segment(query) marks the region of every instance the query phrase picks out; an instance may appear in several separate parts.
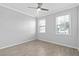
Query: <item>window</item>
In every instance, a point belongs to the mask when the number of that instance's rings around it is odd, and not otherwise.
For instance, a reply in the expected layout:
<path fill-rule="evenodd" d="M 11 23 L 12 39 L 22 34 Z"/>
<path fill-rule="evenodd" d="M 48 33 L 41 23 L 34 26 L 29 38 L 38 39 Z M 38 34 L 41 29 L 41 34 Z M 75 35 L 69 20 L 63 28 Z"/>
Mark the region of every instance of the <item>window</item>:
<path fill-rule="evenodd" d="M 46 24 L 45 19 L 41 19 L 43 20 L 39 20 L 39 32 L 41 33 L 45 33 L 46 31 Z"/>
<path fill-rule="evenodd" d="M 70 15 L 63 15 L 65 16 L 60 16 L 56 17 L 56 34 L 64 34 L 68 35 L 69 34 L 70 26 Z"/>

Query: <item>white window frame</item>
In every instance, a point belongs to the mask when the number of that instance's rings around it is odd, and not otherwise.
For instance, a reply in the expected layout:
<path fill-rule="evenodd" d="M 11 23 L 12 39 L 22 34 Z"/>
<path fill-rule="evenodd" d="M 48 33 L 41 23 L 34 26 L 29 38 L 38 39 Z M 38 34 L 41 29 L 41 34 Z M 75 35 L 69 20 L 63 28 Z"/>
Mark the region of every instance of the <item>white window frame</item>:
<path fill-rule="evenodd" d="M 39 33 L 46 33 L 46 19 L 42 19 L 38 20 L 38 29 Z M 45 21 L 43 25 L 39 23 L 42 21 Z M 44 28 L 43 32 L 42 30 L 41 32 L 41 28 Z"/>
<path fill-rule="evenodd" d="M 69 25 L 69 34 L 59 33 L 58 34 L 57 27 L 57 23 L 56 26 L 56 35 L 70 35 L 71 33 L 71 14 L 61 14 L 63 15 L 59 15 L 55 17 L 56 20 L 57 21 L 56 17 L 57 18 L 58 17 L 69 15 L 69 22 L 70 20 Z"/>

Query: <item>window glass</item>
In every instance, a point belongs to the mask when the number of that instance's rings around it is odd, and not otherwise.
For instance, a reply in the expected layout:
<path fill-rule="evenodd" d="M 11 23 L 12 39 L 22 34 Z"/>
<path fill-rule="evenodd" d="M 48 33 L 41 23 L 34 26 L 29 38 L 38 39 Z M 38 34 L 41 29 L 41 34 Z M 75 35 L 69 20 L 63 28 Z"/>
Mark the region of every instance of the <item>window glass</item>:
<path fill-rule="evenodd" d="M 69 34 L 70 24 L 70 15 L 63 15 L 65 16 L 60 16 L 56 17 L 56 33 L 59 34 Z"/>
<path fill-rule="evenodd" d="M 41 19 L 43 20 L 39 20 L 39 32 L 41 33 L 45 33 L 46 29 L 46 23 L 45 19 Z"/>

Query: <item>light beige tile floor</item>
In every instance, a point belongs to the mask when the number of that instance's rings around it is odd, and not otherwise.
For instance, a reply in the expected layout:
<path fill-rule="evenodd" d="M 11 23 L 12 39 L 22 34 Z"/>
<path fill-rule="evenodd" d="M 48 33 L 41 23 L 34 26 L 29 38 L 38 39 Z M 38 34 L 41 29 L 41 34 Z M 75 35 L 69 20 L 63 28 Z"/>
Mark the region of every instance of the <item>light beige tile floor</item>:
<path fill-rule="evenodd" d="M 70 48 L 58 45 L 46 42 L 38 40 L 35 40 L 25 43 L 15 46 L 7 48 L 0 50 L 0 56 L 79 56 L 79 52 L 75 49 Z"/>

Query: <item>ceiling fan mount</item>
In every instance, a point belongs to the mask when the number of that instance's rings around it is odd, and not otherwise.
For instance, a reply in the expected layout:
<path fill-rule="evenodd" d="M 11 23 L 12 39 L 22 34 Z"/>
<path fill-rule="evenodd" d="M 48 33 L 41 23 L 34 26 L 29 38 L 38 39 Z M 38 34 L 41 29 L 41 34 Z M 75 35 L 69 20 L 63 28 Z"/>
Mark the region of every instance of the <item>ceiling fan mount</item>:
<path fill-rule="evenodd" d="M 50 9 L 42 8 L 43 3 L 37 3 L 37 7 L 27 7 L 33 9 L 37 9 L 38 10 L 39 9 L 43 11 L 48 11 Z"/>

